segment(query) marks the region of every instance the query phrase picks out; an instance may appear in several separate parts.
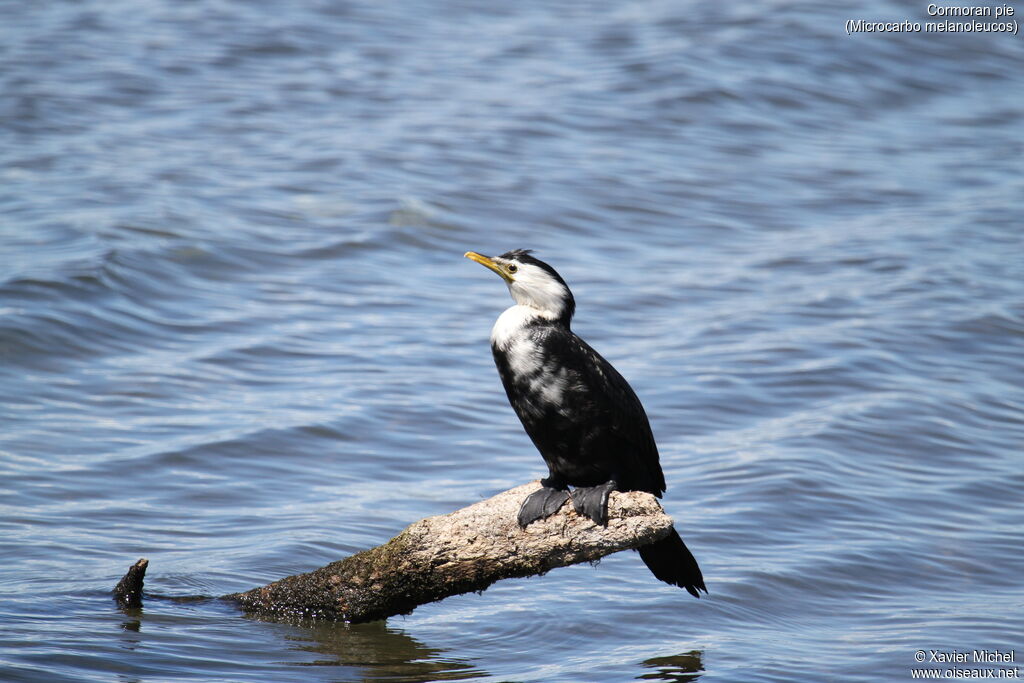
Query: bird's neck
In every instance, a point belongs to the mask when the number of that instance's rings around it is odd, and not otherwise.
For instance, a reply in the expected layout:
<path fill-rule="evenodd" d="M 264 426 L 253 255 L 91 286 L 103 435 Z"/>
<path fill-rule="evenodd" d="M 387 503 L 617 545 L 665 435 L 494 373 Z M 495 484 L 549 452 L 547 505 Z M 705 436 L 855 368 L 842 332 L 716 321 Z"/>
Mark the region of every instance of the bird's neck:
<path fill-rule="evenodd" d="M 508 308 L 500 315 L 492 329 L 490 340 L 493 347 L 503 351 L 507 350 L 512 343 L 526 332 L 527 328 L 540 324 L 555 325 L 568 325 L 557 315 L 529 305 L 517 304 Z"/>

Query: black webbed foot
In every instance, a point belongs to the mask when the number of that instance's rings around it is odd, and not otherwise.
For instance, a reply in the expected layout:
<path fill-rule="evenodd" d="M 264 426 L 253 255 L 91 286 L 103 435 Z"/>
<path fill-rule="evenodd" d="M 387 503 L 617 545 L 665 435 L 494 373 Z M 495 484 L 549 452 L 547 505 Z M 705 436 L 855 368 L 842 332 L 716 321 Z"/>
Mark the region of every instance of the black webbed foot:
<path fill-rule="evenodd" d="M 605 526 L 608 520 L 608 503 L 610 492 L 617 489 L 617 481 L 610 480 L 604 484 L 592 487 L 578 487 L 574 489 L 572 496 L 574 508 L 578 514 L 588 516 L 596 525 Z"/>
<path fill-rule="evenodd" d="M 570 496 L 567 490 L 554 488 L 544 485 L 546 480 L 542 480 L 543 487 L 529 495 L 522 504 L 518 514 L 518 524 L 523 528 L 535 521 L 546 518 L 557 512 Z"/>

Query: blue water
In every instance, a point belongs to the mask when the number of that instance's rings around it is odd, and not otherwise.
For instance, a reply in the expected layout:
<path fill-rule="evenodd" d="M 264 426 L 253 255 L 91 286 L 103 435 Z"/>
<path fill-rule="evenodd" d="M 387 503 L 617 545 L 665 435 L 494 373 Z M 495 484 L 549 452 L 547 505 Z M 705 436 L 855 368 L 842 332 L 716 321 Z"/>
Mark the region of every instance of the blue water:
<path fill-rule="evenodd" d="M 845 34 L 845 19 L 926 21 L 925 3 L 518 2 L 138 2 L 6 2 L 0 32 L 0 680 L 13 681 L 907 681 L 918 650 L 1013 650 L 1024 659 L 1024 134 L 1024 43 L 1012 34 Z M 177 603 L 168 596 L 228 594 L 313 568 L 384 541 L 420 517 L 448 512 L 544 474 L 543 465 L 506 402 L 486 345 L 491 323 L 510 302 L 501 280 L 460 255 L 531 247 L 565 276 L 579 301 L 575 329 L 627 376 L 649 412 L 670 488 L 663 503 L 702 565 L 711 595 L 698 601 L 653 579 L 633 552 L 434 603 L 383 624 L 271 623 L 246 618 L 228 603 Z M 151 561 L 143 610 L 119 612 L 108 591 L 139 556 Z"/>

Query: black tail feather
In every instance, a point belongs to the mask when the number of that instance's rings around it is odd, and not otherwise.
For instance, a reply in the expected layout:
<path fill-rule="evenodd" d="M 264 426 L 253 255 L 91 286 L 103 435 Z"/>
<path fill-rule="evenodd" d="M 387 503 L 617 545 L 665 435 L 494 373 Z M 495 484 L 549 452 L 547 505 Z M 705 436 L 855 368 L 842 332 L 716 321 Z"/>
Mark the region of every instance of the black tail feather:
<path fill-rule="evenodd" d="M 699 589 L 707 593 L 701 571 L 696 560 L 674 528 L 670 534 L 661 540 L 638 549 L 641 557 L 656 578 L 667 583 L 684 588 L 692 595 L 699 598 Z"/>

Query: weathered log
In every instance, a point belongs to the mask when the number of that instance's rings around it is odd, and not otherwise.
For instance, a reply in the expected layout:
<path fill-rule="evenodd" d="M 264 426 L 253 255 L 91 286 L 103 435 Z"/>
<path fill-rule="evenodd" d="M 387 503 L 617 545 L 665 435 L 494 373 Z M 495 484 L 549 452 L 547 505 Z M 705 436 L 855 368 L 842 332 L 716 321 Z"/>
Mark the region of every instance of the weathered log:
<path fill-rule="evenodd" d="M 145 575 L 148 564 L 148 559 L 142 558 L 132 565 L 117 585 L 113 591 L 115 599 L 122 609 L 142 607 L 142 593 Z"/>
<path fill-rule="evenodd" d="M 566 504 L 553 516 L 521 529 L 515 520 L 522 501 L 540 485 L 534 481 L 446 515 L 431 517 L 412 524 L 388 543 L 304 574 L 295 575 L 246 592 L 222 596 L 256 616 L 291 619 L 308 617 L 363 622 L 411 612 L 417 606 L 457 594 L 482 591 L 499 579 L 542 574 L 554 568 L 597 559 L 620 550 L 639 547 L 666 537 L 673 524 L 652 495 L 643 492 L 611 493 L 608 525 L 601 528 Z M 141 559 L 132 565 L 113 591 L 120 608 L 141 608 L 143 581 L 149 561 Z M 211 600 L 203 595 L 168 599 L 182 601 Z"/>
<path fill-rule="evenodd" d="M 449 514 L 427 518 L 413 524 L 387 543 L 307 573 L 288 577 L 249 591 L 225 596 L 256 616 L 325 618 L 362 623 L 411 612 L 415 607 L 453 595 L 483 590 L 499 579 L 542 574 L 554 568 L 597 559 L 617 551 L 639 547 L 666 537 L 673 525 L 654 496 L 644 492 L 611 493 L 608 525 L 604 528 L 577 514 L 568 503 L 553 516 L 522 529 L 516 523 L 517 511 L 527 495 L 538 488 L 538 481 L 505 492 Z"/>

